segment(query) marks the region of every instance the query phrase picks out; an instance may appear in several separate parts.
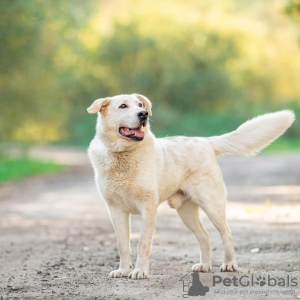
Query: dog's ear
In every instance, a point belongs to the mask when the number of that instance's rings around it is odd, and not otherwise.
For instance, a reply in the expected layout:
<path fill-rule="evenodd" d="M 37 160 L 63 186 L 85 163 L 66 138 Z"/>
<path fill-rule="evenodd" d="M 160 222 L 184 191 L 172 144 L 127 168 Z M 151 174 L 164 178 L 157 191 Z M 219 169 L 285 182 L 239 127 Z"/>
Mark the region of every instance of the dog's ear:
<path fill-rule="evenodd" d="M 146 97 L 144 95 L 136 94 L 132 94 L 136 97 L 142 102 L 147 109 L 149 115 L 152 116 L 152 112 L 151 110 L 152 104 L 150 100 Z"/>
<path fill-rule="evenodd" d="M 92 105 L 88 108 L 87 109 L 88 113 L 93 114 L 100 112 L 103 112 L 108 105 L 109 105 L 110 101 L 110 99 L 108 98 L 102 98 L 94 101 Z"/>

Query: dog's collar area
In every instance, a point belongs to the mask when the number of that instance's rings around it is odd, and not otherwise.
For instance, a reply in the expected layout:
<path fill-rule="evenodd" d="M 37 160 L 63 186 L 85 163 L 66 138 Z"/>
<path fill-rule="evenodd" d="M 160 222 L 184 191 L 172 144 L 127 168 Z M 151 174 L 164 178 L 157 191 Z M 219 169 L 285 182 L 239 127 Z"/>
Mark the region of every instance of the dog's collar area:
<path fill-rule="evenodd" d="M 125 127 L 121 127 L 119 128 L 119 132 L 121 135 L 134 141 L 142 141 L 144 138 L 145 133 L 141 130 L 142 126 L 139 127 L 134 129 Z"/>

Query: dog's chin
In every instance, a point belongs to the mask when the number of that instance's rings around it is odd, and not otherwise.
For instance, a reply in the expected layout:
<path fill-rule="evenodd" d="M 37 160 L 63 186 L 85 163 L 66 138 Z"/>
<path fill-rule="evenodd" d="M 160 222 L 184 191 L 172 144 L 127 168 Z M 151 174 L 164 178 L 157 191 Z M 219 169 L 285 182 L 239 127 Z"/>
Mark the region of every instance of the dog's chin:
<path fill-rule="evenodd" d="M 136 128 L 120 127 L 119 130 L 120 135 L 133 141 L 140 142 L 138 141 L 143 141 L 143 140 L 145 136 L 145 132 L 141 130 L 142 128 L 142 126 L 140 126 Z"/>

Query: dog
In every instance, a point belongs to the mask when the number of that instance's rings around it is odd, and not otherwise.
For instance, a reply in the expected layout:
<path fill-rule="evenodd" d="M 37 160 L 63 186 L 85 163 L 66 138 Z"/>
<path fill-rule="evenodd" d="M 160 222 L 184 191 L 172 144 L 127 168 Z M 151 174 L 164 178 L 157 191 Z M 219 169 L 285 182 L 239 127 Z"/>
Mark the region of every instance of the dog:
<path fill-rule="evenodd" d="M 131 94 L 104 98 L 95 100 L 87 110 L 91 114 L 98 114 L 96 129 L 96 134 L 88 149 L 88 155 L 95 173 L 96 186 L 101 196 L 105 199 L 116 235 L 120 257 L 119 268 L 108 275 L 112 278 L 125 277 L 136 279 L 142 279 L 149 278 L 149 259 L 158 206 L 166 199 L 172 208 L 176 209 L 183 222 L 195 235 L 200 245 L 200 262 L 191 267 L 194 272 L 207 272 L 211 269 L 210 246 L 209 236 L 199 217 L 199 206 L 205 212 L 221 235 L 225 253 L 224 261 L 220 267 L 221 271 L 236 271 L 237 267 L 232 236 L 226 220 L 225 210 L 226 202 L 226 189 L 217 160 L 218 156 L 227 154 L 244 155 L 248 156 L 256 154 L 284 133 L 293 123 L 295 116 L 291 110 L 284 110 L 259 116 L 241 125 L 237 130 L 223 135 L 206 138 L 200 137 L 187 137 L 183 136 L 160 138 L 156 138 L 150 129 L 149 118 L 152 114 L 151 110 L 152 104 L 148 98 L 139 94 Z M 141 229 L 136 262 L 134 270 L 132 266 L 130 243 L 130 214 L 141 214 Z"/>

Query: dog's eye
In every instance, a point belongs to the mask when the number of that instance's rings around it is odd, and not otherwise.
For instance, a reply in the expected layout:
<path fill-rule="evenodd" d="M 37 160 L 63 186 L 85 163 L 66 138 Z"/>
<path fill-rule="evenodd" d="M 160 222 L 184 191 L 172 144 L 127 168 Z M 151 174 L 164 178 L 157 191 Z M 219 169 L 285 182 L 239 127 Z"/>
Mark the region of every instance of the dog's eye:
<path fill-rule="evenodd" d="M 129 107 L 125 104 L 122 104 L 119 108 L 123 109 Z"/>
<path fill-rule="evenodd" d="M 139 103 L 139 107 L 142 107 L 144 105 L 141 103 Z"/>

